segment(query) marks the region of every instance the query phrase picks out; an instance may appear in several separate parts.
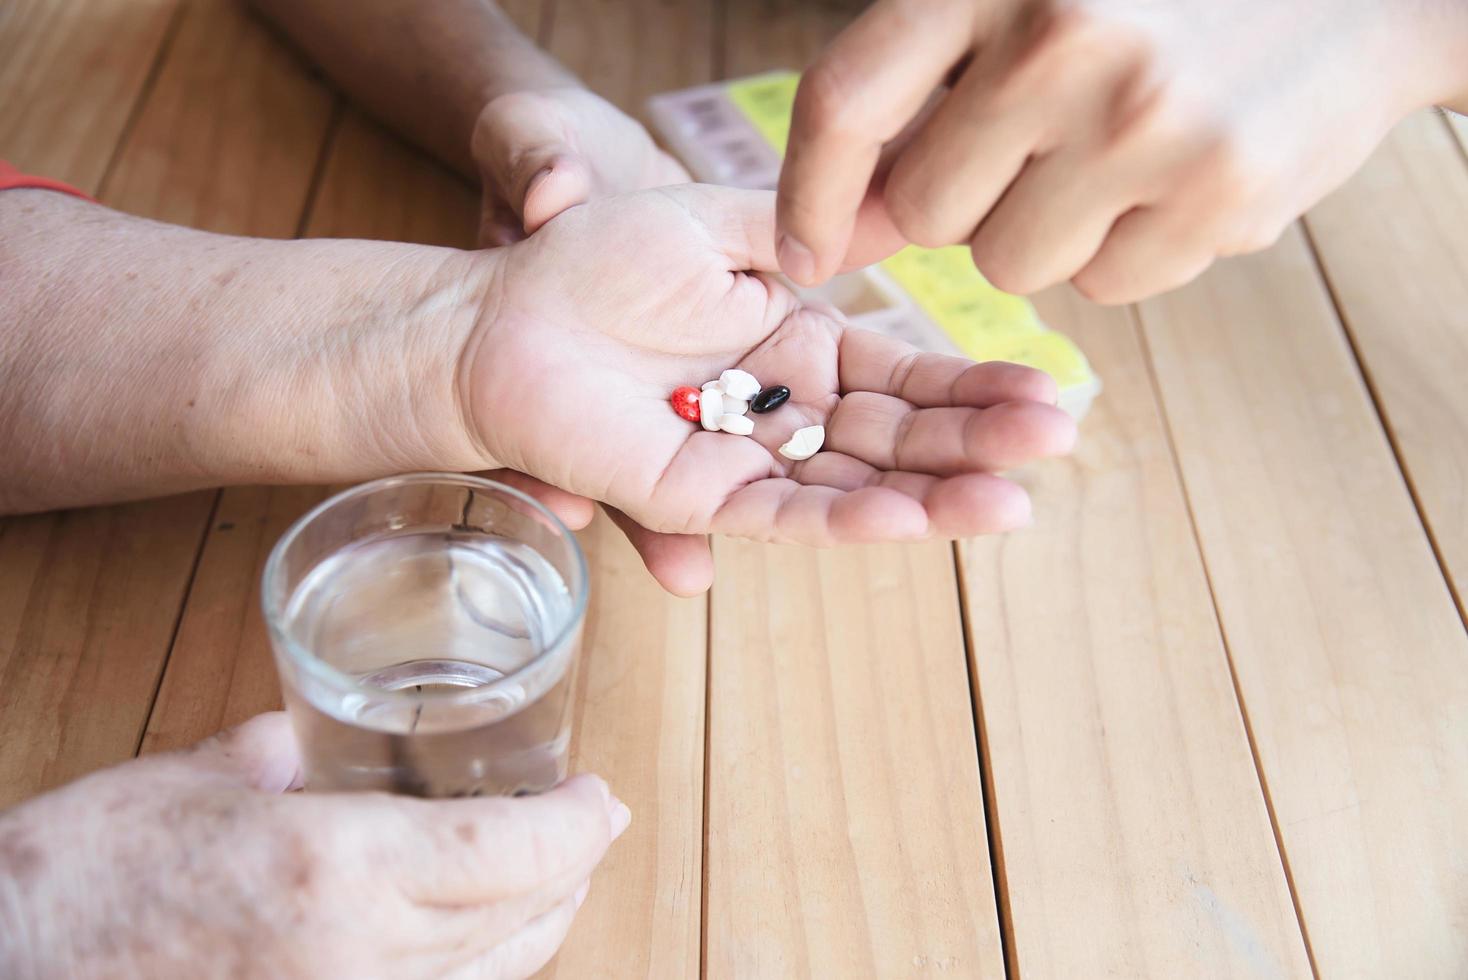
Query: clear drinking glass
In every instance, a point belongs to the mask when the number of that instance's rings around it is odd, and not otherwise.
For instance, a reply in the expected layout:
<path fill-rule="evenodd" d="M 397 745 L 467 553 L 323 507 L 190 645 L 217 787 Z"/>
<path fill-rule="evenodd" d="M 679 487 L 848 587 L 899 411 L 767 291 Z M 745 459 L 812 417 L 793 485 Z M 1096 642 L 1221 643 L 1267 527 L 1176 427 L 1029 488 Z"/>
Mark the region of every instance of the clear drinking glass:
<path fill-rule="evenodd" d="M 427 797 L 537 793 L 551 788 L 566 776 L 572 687 L 588 593 L 586 558 L 570 531 L 539 503 L 517 490 L 482 478 L 448 474 L 418 474 L 373 481 L 330 498 L 296 522 L 277 543 L 264 570 L 262 601 L 289 712 L 304 754 L 307 787 L 316 790 L 382 790 Z"/>

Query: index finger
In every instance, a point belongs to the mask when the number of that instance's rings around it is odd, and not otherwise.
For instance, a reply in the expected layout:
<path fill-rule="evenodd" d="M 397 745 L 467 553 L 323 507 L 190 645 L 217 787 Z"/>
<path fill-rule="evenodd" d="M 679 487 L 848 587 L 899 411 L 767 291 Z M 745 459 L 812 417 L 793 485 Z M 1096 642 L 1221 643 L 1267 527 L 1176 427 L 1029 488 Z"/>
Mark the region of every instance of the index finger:
<path fill-rule="evenodd" d="M 847 250 L 857 213 L 872 178 L 883 144 L 897 136 L 920 110 L 954 64 L 968 52 L 974 41 L 975 5 L 967 0 L 921 3 L 879 0 L 835 39 L 803 76 L 796 97 L 786 159 L 780 176 L 777 215 L 780 268 L 796 282 L 810 287 L 836 273 Z"/>
<path fill-rule="evenodd" d="M 400 812 L 407 822 L 388 843 L 390 867 L 405 895 L 419 904 L 437 906 L 488 904 L 536 894 L 557 898 L 568 895 L 591 874 L 630 816 L 624 804 L 612 797 L 602 779 L 582 775 L 538 796 L 435 800 L 399 799 Z"/>

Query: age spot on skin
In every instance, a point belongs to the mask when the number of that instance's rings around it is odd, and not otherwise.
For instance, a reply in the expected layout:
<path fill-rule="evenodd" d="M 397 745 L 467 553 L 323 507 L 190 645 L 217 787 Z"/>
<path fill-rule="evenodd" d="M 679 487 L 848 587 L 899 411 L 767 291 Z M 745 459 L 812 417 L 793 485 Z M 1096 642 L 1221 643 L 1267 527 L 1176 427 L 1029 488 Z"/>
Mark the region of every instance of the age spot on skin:
<path fill-rule="evenodd" d="M 19 882 L 34 878 L 39 875 L 45 865 L 45 853 L 27 840 L 23 832 L 17 828 L 0 831 L 0 869 L 4 869 L 7 875 Z"/>

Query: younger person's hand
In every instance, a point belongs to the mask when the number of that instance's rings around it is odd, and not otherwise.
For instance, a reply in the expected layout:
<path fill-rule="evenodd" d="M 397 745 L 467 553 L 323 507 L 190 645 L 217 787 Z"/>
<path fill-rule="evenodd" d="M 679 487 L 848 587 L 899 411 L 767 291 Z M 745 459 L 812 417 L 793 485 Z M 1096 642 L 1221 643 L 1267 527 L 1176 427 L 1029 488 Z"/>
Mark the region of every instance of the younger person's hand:
<path fill-rule="evenodd" d="M 378 794 L 293 794 L 300 773 L 296 744 L 283 712 L 253 720 L 188 751 L 139 759 L 102 771 L 0 813 L 0 974 L 5 977 L 199 977 L 524 978 L 538 970 L 559 948 L 587 891 L 590 874 L 631 816 L 596 777 L 578 776 L 542 796 L 431 801 Z"/>
<path fill-rule="evenodd" d="M 1468 87 L 1468 6 L 1458 0 L 1163 0 L 1143 3 L 1088 0 L 1051 4 L 1010 0 L 877 0 L 820 55 L 801 80 L 780 188 L 781 266 L 794 279 L 807 285 L 831 276 L 850 252 L 867 262 L 905 240 L 928 246 L 970 242 L 977 267 L 999 287 L 1023 294 L 1066 279 L 1099 302 L 1128 302 L 1179 285 L 1220 257 L 1265 248 L 1285 226 L 1353 172 L 1397 120 L 1415 108 L 1463 96 Z"/>
<path fill-rule="evenodd" d="M 575 84 L 516 91 L 493 98 L 479 115 L 472 137 L 472 153 L 484 187 L 480 235 L 480 245 L 497 246 L 520 240 L 565 209 L 596 198 L 689 181 L 687 170 L 657 146 L 642 125 L 596 94 Z"/>
<path fill-rule="evenodd" d="M 1054 406 L 1055 386 L 1047 375 L 1024 367 L 920 353 L 906 344 L 850 327 L 834 311 L 804 308 L 786 288 L 752 270 L 774 269 L 773 194 L 690 185 L 597 201 L 559 215 L 528 240 L 487 257 L 494 264 L 488 302 L 464 352 L 462 398 L 486 457 L 567 490 L 604 501 L 649 530 L 695 536 L 709 532 L 815 544 L 963 536 L 1023 526 L 1031 517 L 1025 491 L 995 473 L 1070 448 L 1076 432 L 1071 418 Z M 766 384 L 786 384 L 794 394 L 784 407 L 755 419 L 753 437 L 706 431 L 674 414 L 668 396 L 678 385 L 698 386 L 732 367 L 744 368 Z M 824 450 L 804 462 L 792 462 L 775 451 L 797 428 L 817 424 L 828 429 Z M 658 577 L 678 592 L 680 576 L 666 572 Z"/>

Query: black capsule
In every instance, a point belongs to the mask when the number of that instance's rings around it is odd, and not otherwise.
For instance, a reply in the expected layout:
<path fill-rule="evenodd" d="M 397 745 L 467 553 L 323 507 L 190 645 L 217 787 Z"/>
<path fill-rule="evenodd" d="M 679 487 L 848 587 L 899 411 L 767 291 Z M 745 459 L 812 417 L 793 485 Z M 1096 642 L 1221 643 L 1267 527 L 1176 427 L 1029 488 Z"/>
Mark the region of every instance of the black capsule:
<path fill-rule="evenodd" d="M 791 395 L 790 389 L 783 385 L 775 385 L 766 388 L 761 391 L 751 400 L 750 409 L 753 413 L 762 414 L 775 410 L 788 401 Z"/>

